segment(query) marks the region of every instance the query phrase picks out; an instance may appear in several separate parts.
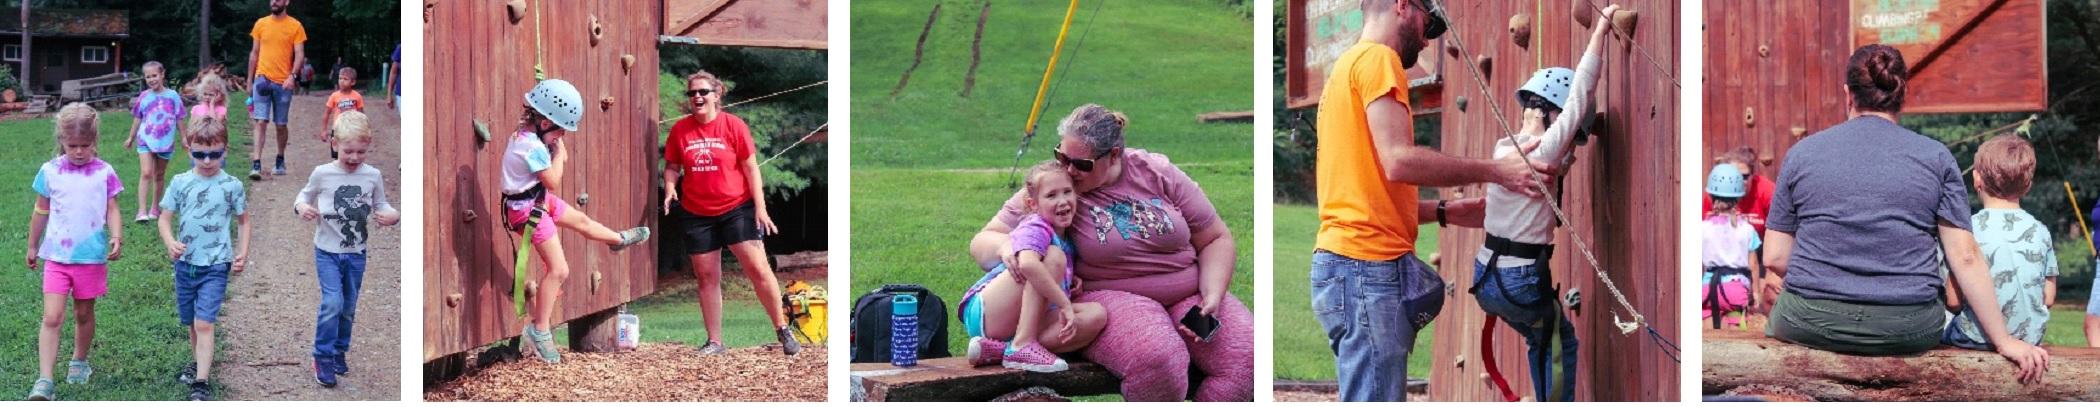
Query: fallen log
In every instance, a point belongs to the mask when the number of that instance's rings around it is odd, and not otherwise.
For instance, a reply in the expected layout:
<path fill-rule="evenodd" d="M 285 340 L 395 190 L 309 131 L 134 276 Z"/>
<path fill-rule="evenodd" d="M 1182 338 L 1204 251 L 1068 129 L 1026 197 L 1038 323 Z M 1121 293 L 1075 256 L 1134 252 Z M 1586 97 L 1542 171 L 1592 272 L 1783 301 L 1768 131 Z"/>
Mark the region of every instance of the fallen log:
<path fill-rule="evenodd" d="M 936 359 L 923 359 L 914 367 L 900 367 L 885 363 L 854 363 L 850 369 L 853 402 L 913 401 L 980 402 L 1008 395 L 1016 390 L 1039 386 L 1050 389 L 1063 396 L 1114 394 L 1120 391 L 1120 380 L 1105 368 L 1092 362 L 1072 361 L 1068 370 L 1060 373 L 1035 373 L 992 366 L 980 368 L 970 366 L 962 356 Z"/>
<path fill-rule="evenodd" d="M 2050 347 L 2050 368 L 2041 382 L 2025 386 L 2015 381 L 2017 367 L 1996 353 L 1942 347 L 1919 355 L 1899 356 L 1856 356 L 1816 350 L 1764 337 L 1761 333 L 1727 330 L 1703 332 L 1702 395 L 1764 395 L 1776 393 L 1818 401 L 2100 401 L 2100 349 Z"/>

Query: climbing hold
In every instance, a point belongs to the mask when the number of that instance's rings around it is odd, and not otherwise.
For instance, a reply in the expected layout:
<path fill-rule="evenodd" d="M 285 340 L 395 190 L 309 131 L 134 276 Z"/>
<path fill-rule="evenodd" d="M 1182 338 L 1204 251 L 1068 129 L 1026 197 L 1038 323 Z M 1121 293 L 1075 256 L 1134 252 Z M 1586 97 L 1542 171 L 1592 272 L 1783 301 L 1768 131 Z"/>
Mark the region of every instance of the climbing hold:
<path fill-rule="evenodd" d="M 1486 382 L 1491 382 L 1493 378 L 1490 374 L 1486 373 L 1482 373 L 1478 375 L 1478 376 L 1481 381 Z"/>
<path fill-rule="evenodd" d="M 1462 353 L 1456 356 L 1454 363 L 1454 368 L 1463 368 L 1465 362 L 1466 356 Z"/>
<path fill-rule="evenodd" d="M 1511 38 L 1514 44 L 1521 48 L 1528 48 L 1529 42 L 1532 32 L 1530 17 L 1526 14 L 1519 13 L 1511 16 L 1508 27 Z"/>
<path fill-rule="evenodd" d="M 1571 0 L 1570 15 L 1574 21 L 1584 28 L 1590 28 L 1597 15 L 1601 13 L 1600 9 L 1595 8 L 1593 4 L 1588 0 Z"/>
<path fill-rule="evenodd" d="M 1794 137 L 1798 138 L 1803 137 L 1807 134 L 1807 128 L 1800 126 L 1795 126 L 1791 128 L 1791 133 Z"/>
<path fill-rule="evenodd" d="M 1457 47 L 1455 43 L 1446 42 L 1444 49 L 1447 55 L 1451 58 L 1455 59 L 1460 57 L 1461 55 L 1459 48 Z"/>
<path fill-rule="evenodd" d="M 525 293 L 527 298 L 532 298 L 536 296 L 538 285 L 538 281 L 527 281 L 525 288 Z"/>
<path fill-rule="evenodd" d="M 1769 57 L 1770 51 L 1769 45 L 1765 44 L 1760 44 L 1757 49 L 1758 54 L 1761 58 L 1764 57 Z"/>
<path fill-rule="evenodd" d="M 1469 104 L 1469 99 L 1465 96 L 1458 96 L 1456 100 L 1456 106 L 1460 112 L 1465 112 Z"/>
<path fill-rule="evenodd" d="M 1481 72 L 1482 77 L 1492 78 L 1492 58 L 1484 54 L 1482 55 L 1478 55 L 1475 59 L 1475 64 Z"/>
<path fill-rule="evenodd" d="M 1638 19 L 1638 14 L 1634 10 L 1626 9 L 1619 9 L 1611 17 L 1612 22 L 1614 29 L 1626 36 L 1630 37 L 1634 34 Z"/>
<path fill-rule="evenodd" d="M 525 13 L 528 11 L 527 4 L 524 0 L 512 0 L 506 5 L 511 23 L 515 24 L 521 21 L 525 17 Z"/>
<path fill-rule="evenodd" d="M 1754 107 L 1745 107 L 1743 116 L 1744 127 L 1755 127 L 1754 111 Z"/>
<path fill-rule="evenodd" d="M 462 223 L 471 223 L 478 219 L 478 213 L 475 211 L 470 209 L 462 211 Z"/>
<path fill-rule="evenodd" d="M 436 4 L 433 0 L 426 0 L 423 9 L 423 20 L 426 24 L 430 22 L 432 18 Z"/>
<path fill-rule="evenodd" d="M 1435 265 L 1439 263 L 1441 258 L 1441 253 L 1433 253 L 1426 259 L 1429 264 Z"/>
<path fill-rule="evenodd" d="M 488 126 L 486 123 L 480 120 L 474 120 L 471 124 L 473 130 L 478 139 L 482 143 L 487 143 L 492 141 L 492 136 Z"/>
<path fill-rule="evenodd" d="M 599 290 L 603 277 L 602 272 L 597 271 L 593 271 L 591 275 L 590 286 L 590 291 L 595 292 Z"/>
<path fill-rule="evenodd" d="M 587 206 L 590 199 L 588 192 L 584 192 L 579 195 L 577 202 L 577 206 Z"/>
<path fill-rule="evenodd" d="M 594 15 L 589 16 L 589 24 L 590 44 L 594 46 L 598 45 L 602 37 L 603 30 L 598 18 Z"/>
<path fill-rule="evenodd" d="M 601 111 L 609 110 L 615 103 L 616 99 L 612 96 L 602 96 L 599 102 L 601 106 Z"/>
<path fill-rule="evenodd" d="M 623 54 L 620 58 L 622 69 L 623 67 L 623 72 L 631 72 L 631 67 L 635 64 L 636 58 L 631 54 Z"/>
<path fill-rule="evenodd" d="M 449 307 L 458 307 L 463 301 L 463 293 L 453 293 L 446 296 L 445 304 Z"/>

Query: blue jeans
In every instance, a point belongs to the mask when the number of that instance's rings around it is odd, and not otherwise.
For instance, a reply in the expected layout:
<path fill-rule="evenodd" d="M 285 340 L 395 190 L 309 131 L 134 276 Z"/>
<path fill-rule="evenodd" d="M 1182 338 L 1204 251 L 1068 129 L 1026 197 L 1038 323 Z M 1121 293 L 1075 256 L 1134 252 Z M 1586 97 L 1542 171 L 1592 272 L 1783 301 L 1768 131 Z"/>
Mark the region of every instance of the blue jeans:
<path fill-rule="evenodd" d="M 1405 316 L 1410 314 L 1401 299 L 1404 288 L 1403 267 L 1429 267 L 1409 255 L 1398 260 L 1376 261 L 1359 260 L 1324 251 L 1314 253 L 1310 274 L 1313 312 L 1328 336 L 1331 350 L 1335 355 L 1341 401 L 1405 401 L 1407 359 L 1416 339 L 1417 331 Z"/>
<path fill-rule="evenodd" d="M 288 124 L 289 112 L 292 96 L 292 89 L 286 88 L 280 83 L 272 82 L 258 74 L 251 88 L 253 104 L 249 106 L 251 119 L 257 121 L 269 121 L 279 126 Z"/>
<path fill-rule="evenodd" d="M 315 249 L 316 271 L 321 293 L 317 316 L 313 355 L 318 358 L 327 357 L 339 357 L 348 352 L 358 298 L 366 266 L 366 253 L 354 253 L 338 254 Z"/>
<path fill-rule="evenodd" d="M 1513 267 L 1499 267 L 1490 281 L 1486 264 L 1476 261 L 1473 281 L 1479 286 L 1474 294 L 1483 310 L 1502 319 L 1524 339 L 1528 349 L 1527 355 L 1528 367 L 1535 395 L 1539 401 L 1573 401 L 1574 377 L 1576 370 L 1578 344 L 1573 326 L 1564 315 L 1557 315 L 1560 311 L 1548 293 L 1538 291 L 1539 271 L 1536 265 Z M 1560 339 L 1559 356 L 1562 370 L 1557 397 L 1548 398 L 1552 388 L 1552 357 L 1549 338 L 1557 330 Z M 1526 308 L 1522 303 L 1536 303 Z"/>
<path fill-rule="evenodd" d="M 217 317 L 222 305 L 231 264 L 225 263 L 208 266 L 195 266 L 177 260 L 174 265 L 174 285 L 177 314 L 182 326 L 191 326 L 196 319 L 212 324 L 217 324 Z"/>

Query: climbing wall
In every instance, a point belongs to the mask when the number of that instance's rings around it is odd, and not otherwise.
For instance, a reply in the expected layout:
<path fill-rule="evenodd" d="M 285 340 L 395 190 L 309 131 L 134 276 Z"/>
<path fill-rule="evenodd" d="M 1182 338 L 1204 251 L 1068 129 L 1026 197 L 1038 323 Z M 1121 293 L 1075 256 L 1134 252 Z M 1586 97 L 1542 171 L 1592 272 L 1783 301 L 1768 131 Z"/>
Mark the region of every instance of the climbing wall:
<path fill-rule="evenodd" d="M 1578 401 L 1673 401 L 1679 399 L 1679 363 L 1663 347 L 1678 340 L 1680 294 L 1678 193 L 1695 185 L 1679 180 L 1679 89 L 1670 77 L 1686 80 L 1677 70 L 1679 4 L 1674 0 L 1617 1 L 1640 16 L 1633 38 L 1640 51 L 1620 39 L 1606 39 L 1605 70 L 1593 95 L 1604 116 L 1590 143 L 1575 150 L 1579 161 L 1566 175 L 1563 204 L 1572 222 L 1557 230 L 1557 252 L 1551 264 L 1557 284 L 1581 292 L 1581 308 L 1572 318 L 1580 342 L 1575 396 Z M 1463 56 L 1446 55 L 1441 69 L 1443 108 L 1434 118 L 1441 122 L 1443 152 L 1464 157 L 1489 157 L 1494 142 L 1507 133 L 1494 118 L 1487 98 L 1501 104 L 1504 119 L 1516 127 L 1522 114 L 1513 99 L 1515 90 L 1539 67 L 1576 65 L 1590 34 L 1570 16 L 1578 6 L 1586 12 L 1585 22 L 1594 21 L 1589 0 L 1447 2 L 1452 36 L 1465 46 Z M 1481 337 L 1485 316 L 1467 290 L 1473 286 L 1473 260 L 1485 237 L 1479 229 L 1447 228 L 1440 233 L 1438 269 L 1452 288 L 1435 327 L 1429 397 L 1438 401 L 1500 401 L 1501 395 L 1485 377 Z M 1520 398 L 1531 396 L 1523 339 L 1503 323 L 1493 331 L 1498 368 Z M 1624 335 L 1613 325 L 1614 316 L 1632 318 L 1613 298 L 1572 240 L 1586 242 L 1610 277 L 1660 337 L 1651 337 L 1646 328 Z M 1514 44 L 1510 30 L 1512 15 L 1527 14 L 1532 32 L 1528 48 Z M 1487 95 L 1464 65 L 1488 56 Z M 1484 186 L 1441 189 L 1442 196 L 1483 196 Z M 1448 39 L 1423 53 L 1443 53 Z"/>
<path fill-rule="evenodd" d="M 1848 119 L 1848 95 L 1842 88 L 1844 67 L 1857 44 L 1892 43 L 1915 69 L 1905 113 L 2028 111 L 2045 107 L 2047 77 L 2042 30 L 2045 14 L 2041 0 L 1948 0 L 1932 2 L 1880 2 L 1856 0 L 1849 5 L 1830 1 L 1792 0 L 1765 2 L 1706 1 L 1704 40 L 1703 161 L 1709 169 L 1716 155 L 1742 146 L 1755 147 L 1764 163 L 1762 175 L 1776 179 L 1787 149 L 1800 139 Z M 1888 27 L 1863 27 L 1854 20 L 1890 21 L 1870 17 L 1878 12 L 1921 12 L 1913 23 Z M 1975 27 L 1963 33 L 1960 28 L 1973 20 Z M 1924 59 L 1940 49 L 1932 62 Z M 1855 9 L 1870 16 L 1854 16 Z"/>
<path fill-rule="evenodd" d="M 659 16 L 660 2 L 651 0 L 529 1 L 530 8 L 515 21 L 502 1 L 439 2 L 426 7 L 426 107 L 423 149 L 427 163 L 423 338 L 423 357 L 427 361 L 515 336 L 521 330 L 511 297 L 513 259 L 518 242 L 503 229 L 499 192 L 501 154 L 523 110 L 523 94 L 535 84 L 534 61 L 543 60 L 547 77 L 565 79 L 577 85 L 589 103 L 580 131 L 569 136 L 571 159 L 558 195 L 603 223 L 618 228 L 652 224 L 659 197 L 653 186 L 659 161 L 657 138 L 657 26 L 631 20 L 639 16 Z M 571 268 L 557 319 L 565 321 L 605 311 L 654 291 L 656 245 L 646 244 L 615 253 L 570 231 L 560 234 Z M 483 143 L 473 128 L 475 123 L 485 123 L 493 139 Z M 633 65 L 623 67 L 622 55 L 633 55 Z M 535 260 L 535 271 L 545 267 Z"/>

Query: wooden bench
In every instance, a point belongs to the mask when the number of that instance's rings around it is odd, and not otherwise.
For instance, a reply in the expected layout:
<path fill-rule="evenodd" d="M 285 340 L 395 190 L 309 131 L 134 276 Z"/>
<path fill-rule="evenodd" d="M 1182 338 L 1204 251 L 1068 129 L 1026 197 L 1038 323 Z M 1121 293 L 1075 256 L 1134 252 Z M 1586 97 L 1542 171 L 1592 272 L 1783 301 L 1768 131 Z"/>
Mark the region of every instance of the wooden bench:
<path fill-rule="evenodd" d="M 2051 357 L 2048 371 L 2040 383 L 2024 385 L 2015 381 L 2016 366 L 1994 352 L 1940 347 L 1918 355 L 1898 356 L 1856 356 L 1816 350 L 1764 337 L 1761 333 L 1727 330 L 1703 332 L 1702 357 L 1702 394 L 1748 397 L 1794 401 L 2100 401 L 2100 348 L 2046 347 Z"/>
<path fill-rule="evenodd" d="M 1120 379 L 1099 364 L 1073 360 L 1069 370 L 1057 373 L 1036 373 L 994 366 L 979 368 L 970 366 L 964 357 L 920 360 L 916 366 L 902 367 L 884 363 L 856 363 L 851 365 L 852 402 L 916 401 L 987 401 L 1037 387 L 1048 388 L 1063 396 L 1114 394 L 1120 393 Z"/>

